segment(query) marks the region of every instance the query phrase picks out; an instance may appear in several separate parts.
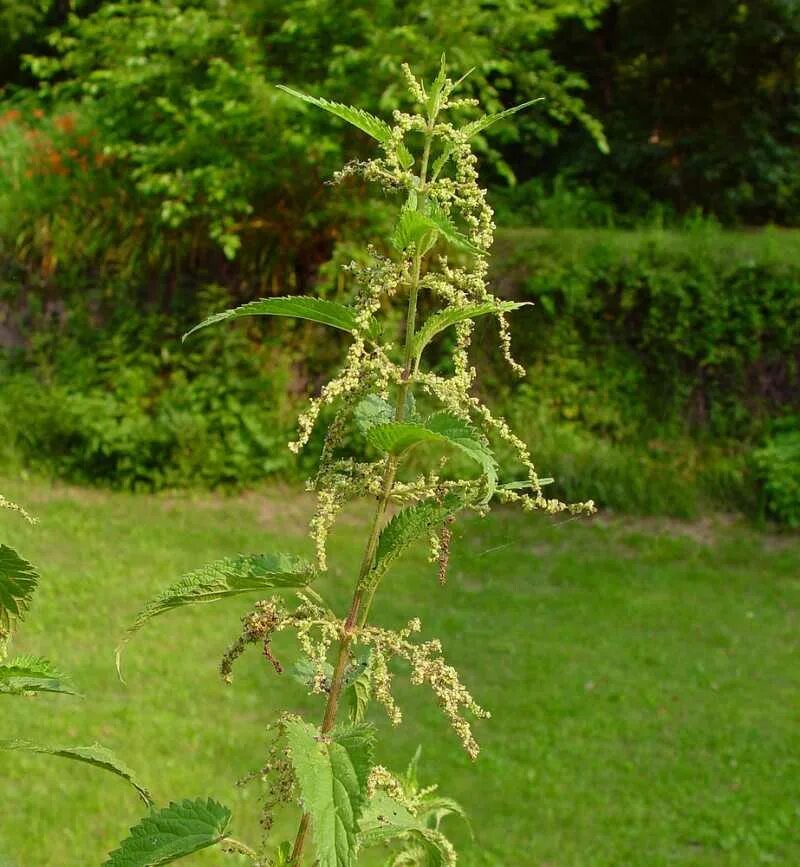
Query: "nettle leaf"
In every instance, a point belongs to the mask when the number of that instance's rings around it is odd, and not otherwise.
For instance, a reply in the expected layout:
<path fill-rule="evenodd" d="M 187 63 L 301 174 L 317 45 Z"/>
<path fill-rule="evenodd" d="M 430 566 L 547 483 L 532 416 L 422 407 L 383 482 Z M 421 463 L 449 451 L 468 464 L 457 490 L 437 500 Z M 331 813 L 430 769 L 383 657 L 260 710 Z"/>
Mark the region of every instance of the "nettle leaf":
<path fill-rule="evenodd" d="M 141 611 L 127 631 L 117 652 L 118 665 L 122 646 L 146 623 L 153 618 L 169 611 L 189 605 L 209 603 L 244 593 L 305 587 L 315 576 L 314 566 L 308 561 L 290 554 L 278 553 L 274 554 L 244 555 L 220 560 L 188 574 L 162 592 Z"/>
<path fill-rule="evenodd" d="M 367 779 L 371 768 L 375 741 L 374 729 L 366 724 L 337 727 L 326 737 L 321 736 L 315 727 L 295 717 L 285 723 L 290 757 L 299 786 L 304 810 L 311 814 L 316 859 L 319 867 L 353 867 L 356 862 L 358 824 L 366 798 Z"/>
<path fill-rule="evenodd" d="M 398 251 L 404 251 L 413 245 L 421 255 L 425 255 L 436 243 L 438 232 L 437 228 L 425 214 L 418 210 L 405 207 L 401 210 L 397 225 L 390 238 L 392 244 Z"/>
<path fill-rule="evenodd" d="M 16 551 L 4 544 L 0 544 L 0 626 L 8 631 L 12 619 L 21 620 L 28 609 L 33 595 L 38 585 L 39 575 L 33 565 L 19 555 Z"/>
<path fill-rule="evenodd" d="M 292 96 L 315 106 L 336 116 L 364 132 L 383 144 L 388 144 L 392 137 L 391 128 L 389 124 L 362 109 L 342 104 L 305 94 L 285 85 L 277 85 L 278 89 Z"/>
<path fill-rule="evenodd" d="M 214 314 L 210 316 L 184 334 L 183 340 L 202 328 L 229 320 L 258 315 L 291 317 L 303 319 L 326 325 L 351 333 L 356 330 L 356 313 L 352 308 L 337 302 L 312 297 L 292 296 L 286 296 L 258 300 Z"/>
<path fill-rule="evenodd" d="M 446 79 L 446 57 L 444 52 L 441 57 L 439 70 L 436 77 L 433 81 L 427 94 L 426 109 L 431 116 L 435 116 L 438 110 L 441 92 Z"/>
<path fill-rule="evenodd" d="M 388 863 L 395 865 L 406 864 L 423 865 L 427 867 L 444 867 L 453 863 L 452 850 L 443 834 L 437 830 L 429 827 L 402 805 L 395 801 L 382 791 L 378 791 L 369 802 L 365 809 L 361 822 L 360 846 L 366 848 L 399 840 L 409 843 L 409 848 Z M 404 854 L 415 857 L 404 858 Z"/>
<path fill-rule="evenodd" d="M 395 419 L 395 406 L 387 400 L 377 395 L 371 394 L 363 398 L 356 406 L 353 413 L 353 417 L 357 427 L 365 435 L 375 425 L 391 422 Z M 415 399 L 410 391 L 406 393 L 405 418 L 414 418 L 416 411 Z"/>
<path fill-rule="evenodd" d="M 454 148 L 453 143 L 445 143 L 441 152 L 433 162 L 431 172 L 431 177 L 435 179 L 439 175 L 453 152 Z"/>
<path fill-rule="evenodd" d="M 399 142 L 397 146 L 397 154 L 400 165 L 404 170 L 408 170 L 414 165 L 414 157 L 403 142 Z"/>
<path fill-rule="evenodd" d="M 405 207 L 401 211 L 398 223 L 391 237 L 391 242 L 396 249 L 402 251 L 414 245 L 422 256 L 431 249 L 439 236 L 455 248 L 477 255 L 483 254 L 482 250 L 471 242 L 465 234 L 457 229 L 450 216 L 437 206 L 429 203 L 423 211 Z"/>
<path fill-rule="evenodd" d="M 429 317 L 419 330 L 415 336 L 413 352 L 416 359 L 420 357 L 424 349 L 436 336 L 449 327 L 463 321 L 476 318 L 484 315 L 510 312 L 531 304 L 531 302 L 521 302 L 499 301 L 488 301 L 471 303 L 459 308 L 446 308 Z"/>
<path fill-rule="evenodd" d="M 74 695 L 75 691 L 65 676 L 60 672 L 45 658 L 30 656 L 19 656 L 0 665 L 0 694 L 20 695 L 43 692 L 69 694 Z"/>
<path fill-rule="evenodd" d="M 177 802 L 152 813 L 130 829 L 130 834 L 109 857 L 103 867 L 152 867 L 169 863 L 214 845 L 224 840 L 231 818 L 231 810 L 211 799 L 201 799 Z"/>
<path fill-rule="evenodd" d="M 439 443 L 453 446 L 479 464 L 488 481 L 490 490 L 486 502 L 490 498 L 496 486 L 498 470 L 496 461 L 488 446 L 483 442 L 475 429 L 468 423 L 447 412 L 440 412 L 431 415 L 425 423 L 403 422 L 392 422 L 375 425 L 367 431 L 366 436 L 369 443 L 380 450 L 397 455 L 416 445 L 423 443 Z"/>
<path fill-rule="evenodd" d="M 465 500 L 457 494 L 449 494 L 441 500 L 427 500 L 405 508 L 396 514 L 384 527 L 379 538 L 374 564 L 367 579 L 370 583 L 380 578 L 413 541 L 427 535 L 431 529 L 442 524 L 446 519 L 464 506 Z"/>
<path fill-rule="evenodd" d="M 458 249 L 480 256 L 484 251 L 471 242 L 467 236 L 457 229 L 450 216 L 437 205 L 430 205 L 424 214 L 432 227 L 436 229 L 449 244 Z"/>
<path fill-rule="evenodd" d="M 489 115 L 485 116 L 465 125 L 461 131 L 469 138 L 473 137 L 491 126 L 497 122 L 513 115 L 527 108 L 536 103 L 543 101 L 545 97 L 540 97 L 523 103 L 508 109 Z"/>
<path fill-rule="evenodd" d="M 133 771 L 115 756 L 113 752 L 97 743 L 90 746 L 56 746 L 44 745 L 23 740 L 0 741 L 0 749 L 20 751 L 49 755 L 85 763 L 107 771 L 123 779 L 133 787 L 148 806 L 153 803 L 150 793 L 137 779 Z"/>

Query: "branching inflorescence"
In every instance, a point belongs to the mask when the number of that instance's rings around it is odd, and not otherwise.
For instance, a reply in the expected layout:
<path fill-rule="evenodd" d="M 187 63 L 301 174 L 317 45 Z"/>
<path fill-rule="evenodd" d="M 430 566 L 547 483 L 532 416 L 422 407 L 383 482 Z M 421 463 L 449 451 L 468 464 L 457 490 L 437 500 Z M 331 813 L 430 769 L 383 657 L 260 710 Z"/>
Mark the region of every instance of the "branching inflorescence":
<path fill-rule="evenodd" d="M 283 88 L 289 94 L 349 122 L 380 143 L 380 156 L 344 166 L 335 180 L 358 176 L 398 201 L 398 219 L 386 250 L 370 249 L 367 264 L 352 263 L 347 269 L 356 289 L 350 305 L 314 298 L 269 298 L 212 316 L 197 328 L 248 315 L 297 316 L 350 333 L 351 341 L 342 367 L 300 416 L 293 452 L 306 447 L 323 409 L 330 408 L 319 466 L 308 487 L 316 493 L 316 508 L 309 527 L 315 555 L 310 562 L 283 555 L 240 556 L 190 574 L 148 606 L 133 626 L 174 607 L 246 592 L 293 590 L 295 607 L 276 594 L 258 603 L 242 621 L 242 631 L 221 662 L 222 675 L 230 680 L 233 663 L 251 643 L 260 645 L 270 667 L 284 671 L 270 643 L 276 633 L 292 631 L 301 652 L 293 670 L 311 694 L 323 697 L 325 708 L 319 725 L 286 715 L 277 724 L 266 764 L 255 774 L 266 786 L 267 827 L 272 807 L 293 801 L 303 809 L 296 840 L 256 852 L 224 835 L 219 839 L 257 864 L 305 864 L 308 838 L 313 838 L 313 862 L 328 867 L 350 867 L 368 845 L 395 847 L 389 864 L 455 864 L 455 852 L 439 827 L 440 819 L 458 806 L 440 797 L 430 808 L 430 790 L 416 788 L 373 762 L 374 728 L 365 720 L 370 699 L 383 706 L 392 724 L 402 720 L 392 689 L 395 662 L 408 668 L 412 684 L 428 686 L 470 758 L 480 750 L 468 718 L 489 718 L 444 658 L 439 640 L 416 640 L 422 624 L 416 617 L 397 630 L 369 623 L 372 604 L 384 576 L 407 547 L 418 539 L 427 540 L 442 583 L 446 580 L 453 518 L 465 509 L 484 515 L 494 500 L 548 513 L 591 514 L 593 502 L 568 504 L 546 497 L 526 444 L 473 393 L 477 374 L 468 356 L 476 318 L 488 315 L 497 319 L 500 349 L 515 376 L 525 372 L 512 356 L 507 314 L 523 305 L 494 297 L 487 286 L 488 256 L 494 233 L 493 213 L 480 186 L 471 140 L 490 126 L 531 104 L 458 124 L 453 120 L 477 103 L 454 96 L 460 82 L 447 77 L 444 59 L 438 76 L 427 86 L 402 67 L 417 112 L 395 111 L 393 126 L 363 111 Z M 349 611 L 338 617 L 308 585 L 328 566 L 328 534 L 344 504 L 365 496 L 375 503 Z M 436 337 L 449 329 L 455 336 L 449 375 L 426 364 L 426 352 Z M 524 476 L 503 482 L 495 450 L 500 445 Z M 392 334 L 385 314 L 395 300 L 405 305 L 403 335 Z M 408 458 L 421 448 L 427 456 L 437 450 L 430 469 L 420 472 Z M 347 698 L 349 720 L 341 722 L 340 703 Z M 353 434 L 364 446 L 354 457 Z"/>

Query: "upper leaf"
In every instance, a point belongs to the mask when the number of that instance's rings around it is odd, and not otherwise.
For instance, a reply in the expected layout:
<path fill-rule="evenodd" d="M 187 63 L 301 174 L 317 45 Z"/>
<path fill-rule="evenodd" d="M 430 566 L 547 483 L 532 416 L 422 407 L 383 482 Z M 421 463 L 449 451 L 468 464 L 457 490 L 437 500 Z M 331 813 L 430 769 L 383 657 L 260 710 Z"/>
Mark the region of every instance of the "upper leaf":
<path fill-rule="evenodd" d="M 422 256 L 433 247 L 439 236 L 456 248 L 479 256 L 483 251 L 470 241 L 468 237 L 456 227 L 449 215 L 439 207 L 428 203 L 423 211 L 405 206 L 401 211 L 398 223 L 391 237 L 391 241 L 395 248 L 402 251 L 413 245 Z"/>
<path fill-rule="evenodd" d="M 351 308 L 337 302 L 313 297 L 293 296 L 285 296 L 258 300 L 211 315 L 185 334 L 183 340 L 198 330 L 224 321 L 250 316 L 261 315 L 293 317 L 312 321 L 352 333 L 356 330 L 356 314 Z"/>
<path fill-rule="evenodd" d="M 538 102 L 543 101 L 543 96 L 523 103 L 508 109 L 489 115 L 485 116 L 465 125 L 461 131 L 467 138 L 471 138 L 491 126 L 495 123 L 512 115 Z"/>
<path fill-rule="evenodd" d="M 276 85 L 279 89 L 292 96 L 324 110 L 342 119 L 361 130 L 383 144 L 388 144 L 392 139 L 391 127 L 384 121 L 359 108 L 345 105 L 305 94 L 284 85 Z"/>
<path fill-rule="evenodd" d="M 425 423 L 397 422 L 378 424 L 369 429 L 366 435 L 367 440 L 375 447 L 392 454 L 399 454 L 415 445 L 426 442 L 436 442 L 453 446 L 478 463 L 489 482 L 488 500 L 494 491 L 497 480 L 497 466 L 494 456 L 473 427 L 466 422 L 447 412 L 439 412 L 432 415 Z"/>
<path fill-rule="evenodd" d="M 297 718 L 285 722 L 290 757 L 299 786 L 304 810 L 311 813 L 315 852 L 319 867 L 352 867 L 356 862 L 356 854 L 358 823 L 366 798 L 367 779 L 371 768 L 374 745 L 374 732 L 371 726 L 364 724 L 336 728 L 327 736 L 321 736 L 316 728 Z"/>
<path fill-rule="evenodd" d="M 22 619 L 29 606 L 34 592 L 38 584 L 39 576 L 35 568 L 10 547 L 0 543 L 0 626 L 8 631 L 12 619 Z"/>
<path fill-rule="evenodd" d="M 0 694 L 8 694 L 23 695 L 29 693 L 44 692 L 68 694 L 75 694 L 74 690 L 65 677 L 47 660 L 43 658 L 30 656 L 19 656 L 0 665 Z"/>
<path fill-rule="evenodd" d="M 212 602 L 242 593 L 275 589 L 288 589 L 306 586 L 314 576 L 314 569 L 310 561 L 288 554 L 272 554 L 244 555 L 215 562 L 188 574 L 162 592 L 141 611 L 125 635 L 123 644 L 150 619 L 171 610 L 188 605 Z M 122 644 L 117 652 L 118 662 Z"/>
<path fill-rule="evenodd" d="M 138 782 L 133 771 L 116 757 L 113 752 L 99 744 L 88 746 L 51 746 L 39 744 L 23 740 L 0 741 L 0 749 L 18 750 L 55 756 L 86 763 L 108 771 L 125 780 L 136 790 L 142 799 L 148 806 L 152 804 L 152 797 L 146 788 Z M 161 862 L 145 862 L 149 864 Z"/>
<path fill-rule="evenodd" d="M 465 320 L 475 318 L 492 313 L 500 313 L 511 312 L 532 302 L 492 301 L 474 302 L 461 307 L 448 307 L 429 317 L 415 335 L 413 353 L 418 360 L 425 347 L 440 333 L 452 325 Z"/>
<path fill-rule="evenodd" d="M 211 799 L 186 800 L 173 804 L 152 813 L 130 829 L 130 834 L 109 857 L 103 867 L 153 867 L 169 863 L 218 843 L 224 839 L 231 817 L 231 810 Z"/>
<path fill-rule="evenodd" d="M 364 435 L 375 425 L 387 423 L 393 421 L 395 417 L 395 406 L 385 399 L 375 394 L 368 394 L 356 406 L 353 413 L 353 417 L 357 427 Z M 405 418 L 409 419 L 415 417 L 416 409 L 414 397 L 410 390 L 406 393 L 405 408 Z"/>
<path fill-rule="evenodd" d="M 430 223 L 444 238 L 450 244 L 454 247 L 476 255 L 481 255 L 484 251 L 473 243 L 463 232 L 459 231 L 449 215 L 437 205 L 429 204 L 424 216 Z"/>

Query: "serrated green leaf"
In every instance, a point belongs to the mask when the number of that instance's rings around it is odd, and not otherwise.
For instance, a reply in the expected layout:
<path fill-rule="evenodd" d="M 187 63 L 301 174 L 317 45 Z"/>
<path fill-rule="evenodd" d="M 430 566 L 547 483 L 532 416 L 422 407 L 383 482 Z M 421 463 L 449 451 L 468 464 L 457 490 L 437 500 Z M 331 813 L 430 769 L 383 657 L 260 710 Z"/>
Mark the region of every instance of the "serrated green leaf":
<path fill-rule="evenodd" d="M 343 304 L 321 298 L 298 296 L 284 296 L 258 300 L 211 315 L 186 333 L 182 339 L 186 340 L 190 335 L 205 327 L 229 320 L 258 315 L 291 317 L 298 318 L 330 326 L 351 333 L 355 331 L 357 326 L 355 311 Z"/>
<path fill-rule="evenodd" d="M 90 746 L 51 746 L 15 739 L 16 740 L 0 741 L 0 749 L 23 751 L 54 756 L 88 764 L 107 771 L 123 779 L 132 786 L 147 805 L 152 805 L 152 798 L 147 789 L 138 782 L 133 771 L 116 757 L 114 753 L 101 745 L 96 743 Z"/>
<path fill-rule="evenodd" d="M 445 867 L 454 863 L 452 857 L 452 850 L 443 834 L 437 830 L 428 827 L 405 807 L 392 799 L 384 791 L 378 791 L 365 808 L 361 823 L 360 845 L 365 848 L 389 843 L 398 840 L 406 842 L 409 846 L 391 860 L 391 865 L 424 865 L 424 867 Z"/>
<path fill-rule="evenodd" d="M 366 797 L 366 783 L 371 768 L 374 745 L 374 729 L 366 724 L 336 728 L 326 737 L 321 736 L 316 728 L 298 718 L 286 722 L 286 733 L 290 757 L 299 786 L 304 810 L 311 814 L 315 854 L 319 867 L 354 867 L 356 856 L 358 824 Z"/>
<path fill-rule="evenodd" d="M 393 246 L 399 251 L 403 251 L 413 246 L 421 256 L 426 254 L 436 242 L 438 234 L 437 228 L 428 217 L 420 211 L 403 207 L 401 211 L 397 224 L 390 239 Z"/>
<path fill-rule="evenodd" d="M 211 799 L 187 800 L 178 803 L 174 802 L 142 819 L 138 824 L 130 829 L 130 834 L 109 857 L 103 867 L 152 867 L 169 863 L 219 843 L 224 839 L 231 817 L 230 809 Z"/>
<path fill-rule="evenodd" d="M 356 406 L 353 413 L 354 420 L 361 433 L 365 435 L 369 429 L 376 425 L 393 421 L 395 417 L 395 406 L 387 400 L 377 395 L 372 394 L 364 397 Z M 413 418 L 416 411 L 414 395 L 409 391 L 406 395 L 405 412 L 405 418 Z"/>
<path fill-rule="evenodd" d="M 415 335 L 413 352 L 416 359 L 420 357 L 424 349 L 438 334 L 459 322 L 489 314 L 510 312 L 529 305 L 531 302 L 492 301 L 474 302 L 461 307 L 448 307 L 429 317 Z"/>
<path fill-rule="evenodd" d="M 67 678 L 60 672 L 47 660 L 41 657 L 25 656 L 19 656 L 0 664 L 0 694 L 23 695 L 29 693 L 38 693 L 42 692 L 68 694 L 74 695 L 75 691 L 69 683 Z"/>
<path fill-rule="evenodd" d="M 520 111 L 525 109 L 538 102 L 543 101 L 543 96 L 523 103 L 508 109 L 489 115 L 485 116 L 465 125 L 461 131 L 467 138 L 471 138 L 499 121 L 511 116 Z"/>
<path fill-rule="evenodd" d="M 314 566 L 308 561 L 290 554 L 279 553 L 275 554 L 243 555 L 233 558 L 226 558 L 189 573 L 161 593 L 144 607 L 126 633 L 117 651 L 118 664 L 122 646 L 149 620 L 168 611 L 189 605 L 208 603 L 244 593 L 297 588 L 306 586 L 314 577 Z"/>
<path fill-rule="evenodd" d="M 330 113 L 351 124 L 383 144 L 388 144 L 392 139 L 391 127 L 384 121 L 359 108 L 345 105 L 302 93 L 284 85 L 277 85 L 278 89 L 292 96 Z"/>
<path fill-rule="evenodd" d="M 427 96 L 426 108 L 430 116 L 435 116 L 439 107 L 439 100 L 444 83 L 446 79 L 446 56 L 444 52 L 441 57 L 439 70 L 431 85 Z"/>
<path fill-rule="evenodd" d="M 22 620 L 30 605 L 32 597 L 38 585 L 39 575 L 33 565 L 19 555 L 16 551 L 4 544 L 0 544 L 0 627 L 9 630 L 12 619 Z"/>
<path fill-rule="evenodd" d="M 426 210 L 425 215 L 431 226 L 436 229 L 449 244 L 458 249 L 477 255 L 484 254 L 483 250 L 471 242 L 465 234 L 459 231 L 448 214 L 437 205 L 429 204 Z"/>
<path fill-rule="evenodd" d="M 401 211 L 398 222 L 391 238 L 392 245 L 402 252 L 413 245 L 422 256 L 434 246 L 440 236 L 448 243 L 458 249 L 477 255 L 484 253 L 481 249 L 472 243 L 466 235 L 458 230 L 450 217 L 439 207 L 429 203 L 423 211 L 404 207 Z"/>
<path fill-rule="evenodd" d="M 375 447 L 388 453 L 398 455 L 410 448 L 421 443 L 439 443 L 453 446 L 478 463 L 488 480 L 490 489 L 489 499 L 495 488 L 497 480 L 497 465 L 493 455 L 474 428 L 466 422 L 446 412 L 440 412 L 432 415 L 424 424 L 411 422 L 391 422 L 376 425 L 369 429 L 366 435 L 368 442 Z"/>
<path fill-rule="evenodd" d="M 437 156 L 432 165 L 431 174 L 431 179 L 436 179 L 444 167 L 451 155 L 454 149 L 453 143 L 446 143 L 443 147 L 441 153 Z"/>
<path fill-rule="evenodd" d="M 374 564 L 367 578 L 367 583 L 372 584 L 380 578 L 413 541 L 426 535 L 431 529 L 442 524 L 445 519 L 464 507 L 464 499 L 456 494 L 449 494 L 441 500 L 427 500 L 401 510 L 385 525 L 380 535 Z"/>
<path fill-rule="evenodd" d="M 402 141 L 397 146 L 397 154 L 400 165 L 405 170 L 410 169 L 414 163 L 414 157 Z"/>

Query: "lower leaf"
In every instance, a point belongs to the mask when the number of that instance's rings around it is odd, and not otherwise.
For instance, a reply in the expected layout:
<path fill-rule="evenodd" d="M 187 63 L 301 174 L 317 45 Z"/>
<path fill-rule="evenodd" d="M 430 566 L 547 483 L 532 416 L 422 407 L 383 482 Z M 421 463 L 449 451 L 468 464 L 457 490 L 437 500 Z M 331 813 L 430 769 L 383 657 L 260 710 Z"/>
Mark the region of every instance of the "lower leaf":
<path fill-rule="evenodd" d="M 154 867 L 172 862 L 219 843 L 224 840 L 232 815 L 228 808 L 211 799 L 201 799 L 185 800 L 153 812 L 130 829 L 130 834 L 109 857 L 103 867 Z"/>

